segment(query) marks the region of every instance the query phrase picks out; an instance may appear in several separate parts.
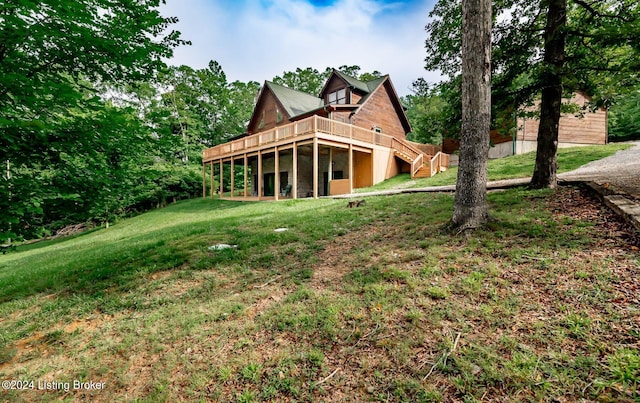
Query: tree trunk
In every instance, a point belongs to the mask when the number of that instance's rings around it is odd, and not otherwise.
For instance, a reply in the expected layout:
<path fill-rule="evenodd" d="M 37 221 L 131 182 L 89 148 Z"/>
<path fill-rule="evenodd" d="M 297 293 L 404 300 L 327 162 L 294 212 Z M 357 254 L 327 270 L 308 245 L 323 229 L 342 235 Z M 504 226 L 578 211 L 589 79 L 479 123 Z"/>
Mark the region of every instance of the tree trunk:
<path fill-rule="evenodd" d="M 460 159 L 456 187 L 454 210 L 450 226 L 452 230 L 459 232 L 476 229 L 486 224 L 489 218 L 486 196 L 487 169 L 490 138 L 491 98 L 491 10 L 491 0 L 463 0 L 462 73 L 462 128 L 459 155 Z"/>
<path fill-rule="evenodd" d="M 559 123 L 561 112 L 563 85 L 562 86 L 565 50 L 565 30 L 567 19 L 567 0 L 548 0 L 548 6 L 547 22 L 545 29 L 545 46 L 542 99 L 540 109 L 540 123 L 538 132 L 536 161 L 533 176 L 530 184 L 531 188 L 555 188 L 557 184 L 557 155 Z"/>

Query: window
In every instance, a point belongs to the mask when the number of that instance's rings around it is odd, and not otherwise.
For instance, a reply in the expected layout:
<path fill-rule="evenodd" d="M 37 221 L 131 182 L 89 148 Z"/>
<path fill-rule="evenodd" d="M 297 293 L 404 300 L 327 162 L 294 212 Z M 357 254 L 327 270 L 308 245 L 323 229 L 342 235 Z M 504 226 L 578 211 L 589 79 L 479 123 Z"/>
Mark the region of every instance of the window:
<path fill-rule="evenodd" d="M 276 122 L 278 123 L 282 122 L 283 118 L 283 116 L 279 109 L 276 109 Z"/>
<path fill-rule="evenodd" d="M 328 103 L 331 104 L 346 104 L 346 97 L 347 93 L 346 89 L 340 89 L 340 90 L 333 92 L 328 95 Z"/>
<path fill-rule="evenodd" d="M 382 128 L 377 126 L 374 126 L 373 128 L 373 132 L 374 131 L 377 133 L 382 133 Z"/>

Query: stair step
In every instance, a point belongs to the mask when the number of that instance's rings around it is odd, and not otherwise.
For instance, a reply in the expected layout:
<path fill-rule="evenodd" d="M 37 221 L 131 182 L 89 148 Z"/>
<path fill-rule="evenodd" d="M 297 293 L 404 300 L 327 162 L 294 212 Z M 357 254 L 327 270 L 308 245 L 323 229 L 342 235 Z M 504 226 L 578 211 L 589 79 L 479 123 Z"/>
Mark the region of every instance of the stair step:
<path fill-rule="evenodd" d="M 431 177 L 430 167 L 428 166 L 423 165 L 413 176 L 415 178 L 424 178 Z"/>

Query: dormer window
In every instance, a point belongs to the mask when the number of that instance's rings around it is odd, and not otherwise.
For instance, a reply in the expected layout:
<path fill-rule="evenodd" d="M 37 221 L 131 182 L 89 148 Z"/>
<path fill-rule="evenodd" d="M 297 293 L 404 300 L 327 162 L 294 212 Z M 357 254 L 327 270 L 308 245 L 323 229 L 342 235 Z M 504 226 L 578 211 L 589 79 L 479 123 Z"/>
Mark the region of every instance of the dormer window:
<path fill-rule="evenodd" d="M 328 103 L 331 104 L 346 104 L 347 92 L 345 88 L 336 91 L 328 94 Z"/>

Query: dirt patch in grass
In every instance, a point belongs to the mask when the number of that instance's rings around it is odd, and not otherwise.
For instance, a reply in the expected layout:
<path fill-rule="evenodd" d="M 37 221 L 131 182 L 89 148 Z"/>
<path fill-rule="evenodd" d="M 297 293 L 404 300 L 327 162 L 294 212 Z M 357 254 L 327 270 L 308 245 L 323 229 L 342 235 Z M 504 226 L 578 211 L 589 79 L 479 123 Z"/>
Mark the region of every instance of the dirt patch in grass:
<path fill-rule="evenodd" d="M 330 288 L 340 283 L 341 279 L 354 268 L 354 253 L 356 249 L 361 248 L 363 244 L 367 244 L 372 239 L 376 238 L 382 230 L 379 226 L 373 225 L 368 225 L 361 228 L 357 231 L 350 232 L 331 241 L 318 256 L 318 265 L 314 267 L 312 279 L 310 283 L 310 287 L 315 290 L 322 290 Z"/>

